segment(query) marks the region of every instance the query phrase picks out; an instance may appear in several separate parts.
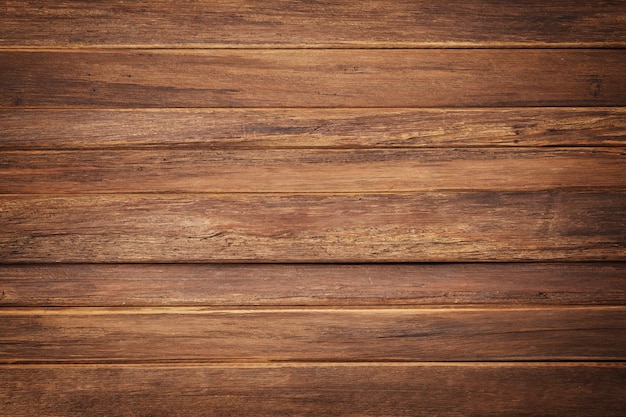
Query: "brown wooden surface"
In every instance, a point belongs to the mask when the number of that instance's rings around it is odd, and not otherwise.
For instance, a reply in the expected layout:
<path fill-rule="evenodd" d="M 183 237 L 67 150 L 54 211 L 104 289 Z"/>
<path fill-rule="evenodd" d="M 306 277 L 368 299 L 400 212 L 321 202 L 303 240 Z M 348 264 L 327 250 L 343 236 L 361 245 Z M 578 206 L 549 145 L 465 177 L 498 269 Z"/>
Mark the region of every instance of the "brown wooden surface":
<path fill-rule="evenodd" d="M 0 11 L 0 46 L 38 46 L 213 47 L 242 48 L 268 46 L 273 48 L 290 47 L 422 47 L 583 46 L 626 46 L 624 19 L 626 7 L 622 1 L 551 1 L 529 0 L 510 2 L 476 0 L 414 1 L 390 0 L 382 2 L 329 1 L 319 2 L 286 2 L 275 0 L 256 2 L 248 0 L 173 2 L 158 0 L 98 2 L 76 0 L 60 2 L 52 0 L 20 1 L 8 0 Z"/>
<path fill-rule="evenodd" d="M 624 155 L 626 127 L 626 2 L 446 0 L 340 2 L 165 1 L 7 0 L 0 7 L 0 416 L 238 416 L 242 415 L 457 416 L 623 416 L 626 404 L 623 387 L 626 380 L 626 200 Z"/>
<path fill-rule="evenodd" d="M 278 107 L 369 107 L 558 106 L 626 106 L 626 50 L 552 50 L 548 49 L 476 50 L 303 50 L 198 50 L 0 51 L 0 107 L 7 107 Z"/>
<path fill-rule="evenodd" d="M 598 149 L 556 149 L 542 150 L 524 148 L 513 151 L 488 149 L 474 150 L 322 150 L 152 151 L 59 151 L 0 152 L 0 193 L 8 194 L 149 193 L 241 193 L 351 192 L 492 191 L 530 191 L 556 189 L 626 190 L 626 148 Z"/>
<path fill-rule="evenodd" d="M 4 309 L 0 311 L 3 330 L 0 340 L 0 363 L 69 363 L 204 361 L 211 362 L 338 361 L 456 361 L 553 360 L 626 360 L 626 307 L 602 307 L 471 308 L 299 309 L 251 309 L 215 310 L 190 307 L 115 309 L 100 308 L 32 309 Z"/>
<path fill-rule="evenodd" d="M 52 196 L 1 196 L 0 258 L 5 262 L 217 262 L 221 261 L 276 262 L 368 262 L 399 261 L 432 262 L 540 260 L 626 260 L 626 194 L 614 192 L 551 192 L 467 192 L 457 193 L 306 195 L 208 195 L 190 194 L 168 195 Z"/>
<path fill-rule="evenodd" d="M 593 108 L 538 108 L 412 109 L 215 109 L 106 109 L 102 110 L 34 109 L 0 109 L 0 123 L 2 130 L 1 150 L 62 149 L 106 149 L 177 148 L 223 150 L 245 149 L 350 148 L 418 148 L 550 146 L 626 146 L 626 108 Z"/>
<path fill-rule="evenodd" d="M 626 367 L 622 364 L 583 363 L 577 364 L 530 363 L 474 364 L 339 364 L 216 366 L 106 366 L 1 366 L 0 398 L 5 415 L 29 417 L 35 415 L 43 417 L 96 415 L 119 416 L 180 416 L 201 415 L 228 416 L 243 415 L 266 416 L 294 415 L 303 416 L 337 415 L 348 416 L 429 416 L 438 415 L 461 416 L 475 415 L 486 416 L 560 416 L 564 415 L 618 417 L 623 416 L 623 383 L 626 378 Z"/>
<path fill-rule="evenodd" d="M 0 306 L 193 306 L 328 306 L 453 305 L 483 304 L 496 305 L 626 305 L 626 263 L 481 263 L 475 264 L 290 264 L 142 265 L 0 265 Z"/>

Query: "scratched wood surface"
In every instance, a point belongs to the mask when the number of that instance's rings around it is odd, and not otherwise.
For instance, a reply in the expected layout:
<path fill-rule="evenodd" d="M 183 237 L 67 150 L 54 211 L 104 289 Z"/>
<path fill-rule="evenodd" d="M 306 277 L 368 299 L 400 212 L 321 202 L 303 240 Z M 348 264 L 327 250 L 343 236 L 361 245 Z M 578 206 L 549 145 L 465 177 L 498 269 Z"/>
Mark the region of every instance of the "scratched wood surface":
<path fill-rule="evenodd" d="M 0 416 L 230 416 L 234 415 L 459 416 L 622 416 L 624 408 L 626 321 L 626 2 L 445 0 L 439 2 L 388 0 L 378 2 L 168 1 L 7 0 L 0 9 Z"/>

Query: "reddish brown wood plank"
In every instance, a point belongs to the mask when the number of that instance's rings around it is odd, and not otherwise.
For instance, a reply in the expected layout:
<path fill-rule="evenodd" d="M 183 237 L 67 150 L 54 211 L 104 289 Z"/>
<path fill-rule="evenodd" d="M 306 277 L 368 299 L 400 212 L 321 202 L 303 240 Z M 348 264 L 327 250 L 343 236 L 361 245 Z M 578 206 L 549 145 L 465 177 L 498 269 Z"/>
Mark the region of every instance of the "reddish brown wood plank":
<path fill-rule="evenodd" d="M 367 309 L 255 309 L 215 310 L 187 307 L 161 308 L 67 308 L 11 309 L 7 307 L 0 311 L 3 330 L 0 340 L 0 363 L 59 363 L 200 361 L 207 362 L 326 361 L 477 361 L 532 360 L 626 360 L 626 307 L 445 308 Z"/>
<path fill-rule="evenodd" d="M 524 148 L 512 151 L 491 149 L 471 150 L 319 150 L 157 151 L 22 151 L 0 152 L 0 193 L 17 194 L 152 193 L 245 192 L 249 193 L 342 192 L 377 192 L 464 191 L 529 191 L 555 189 L 600 189 L 626 190 L 626 149 L 547 149 L 541 150 Z"/>
<path fill-rule="evenodd" d="M 364 107 L 517 106 L 623 106 L 626 101 L 626 50 L 479 50 L 300 50 L 191 50 L 27 51 L 0 51 L 0 106 L 53 107 Z"/>
<path fill-rule="evenodd" d="M 15 417 L 36 415 L 42 417 L 98 415 L 117 416 L 189 416 L 210 414 L 214 416 L 252 415 L 259 416 L 297 415 L 302 416 L 336 415 L 349 416 L 431 416 L 436 415 L 533 416 L 539 413 L 546 416 L 561 416 L 566 415 L 619 417 L 626 405 L 623 393 L 623 383 L 626 378 L 626 367 L 622 364 L 583 363 L 579 364 L 525 364 L 506 363 L 498 364 L 311 364 L 303 366 L 281 365 L 219 366 L 55 366 L 1 367 L 0 396 L 4 413 Z"/>
<path fill-rule="evenodd" d="M 403 261 L 436 262 L 540 260 L 626 260 L 626 194 L 606 192 L 553 192 L 485 192 L 400 194 L 306 195 L 127 195 L 58 197 L 0 196 L 0 258 L 5 262 L 196 262 L 243 261 L 266 262 L 362 262 Z"/>
<path fill-rule="evenodd" d="M 260 2 L 233 0 L 216 2 L 207 0 L 174 3 L 162 0 L 124 2 L 118 1 L 99 3 L 85 0 L 57 1 L 50 0 L 20 1 L 4 1 L 0 16 L 0 46 L 88 46 L 223 47 L 233 48 L 266 46 L 277 47 L 388 47 L 407 46 L 416 47 L 573 46 L 626 46 L 626 31 L 623 26 L 626 7 L 622 2 L 549 1 L 527 0 L 520 2 L 498 2 L 479 0 L 412 1 L 392 0 L 377 2 L 326 1 L 322 2 L 285 2 L 274 0 Z"/>
<path fill-rule="evenodd" d="M 626 108 L 597 108 L 411 109 L 285 109 L 120 109 L 116 110 L 0 109 L 0 124 L 2 132 L 1 150 L 58 149 L 155 148 L 230 149 L 263 148 L 334 148 L 483 147 L 516 146 L 624 146 L 626 142 Z"/>
<path fill-rule="evenodd" d="M 523 263 L 497 264 L 377 264 L 359 265 L 311 264 L 247 265 L 233 264 L 189 265 L 0 265 L 0 306 L 165 306 L 194 305 L 217 306 L 306 306 L 335 305 L 339 306 L 394 305 L 495 304 L 499 305 L 584 304 L 626 305 L 626 263 Z"/>

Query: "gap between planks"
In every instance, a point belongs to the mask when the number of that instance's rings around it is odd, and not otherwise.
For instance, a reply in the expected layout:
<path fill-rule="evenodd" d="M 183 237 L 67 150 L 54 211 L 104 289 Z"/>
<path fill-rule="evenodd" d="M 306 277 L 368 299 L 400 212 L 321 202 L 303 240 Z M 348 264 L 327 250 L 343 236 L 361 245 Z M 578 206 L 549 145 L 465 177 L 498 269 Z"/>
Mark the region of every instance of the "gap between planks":
<path fill-rule="evenodd" d="M 119 44 L 97 45 L 79 44 L 59 46 L 15 45 L 0 45 L 0 52 L 7 51 L 27 52 L 31 51 L 52 52 L 96 52 L 132 50 L 156 50 L 186 51 L 211 50 L 219 51 L 238 50 L 353 50 L 482 50 L 504 49 L 519 50 L 596 49 L 626 49 L 626 41 L 606 42 L 470 42 L 364 42 L 353 41 L 344 44 L 322 43 L 310 45 L 300 43 L 284 44 L 261 43 L 255 44 L 225 44 L 217 43 L 195 44 Z"/>
<path fill-rule="evenodd" d="M 390 305 L 379 305 L 366 308 L 362 306 L 354 307 L 350 306 L 340 307 L 334 306 L 325 307 L 321 306 L 301 307 L 283 306 L 279 308 L 275 306 L 268 307 L 260 306 L 255 308 L 248 306 L 237 308 L 186 306 L 138 307 L 115 306 L 111 307 L 100 306 L 96 307 L 0 307 L 0 317 L 5 316 L 11 317 L 18 316 L 61 316 L 70 315 L 87 316 L 116 315 L 210 315 L 231 314 L 235 315 L 256 314 L 297 313 L 361 313 L 384 314 L 424 314 L 435 313 L 440 314 L 466 312 L 486 312 L 507 311 L 511 312 L 530 311 L 620 311 L 626 312 L 626 305 L 555 305 L 539 306 L 533 305 L 515 306 L 494 304 L 487 307 L 481 306 L 444 305 L 436 306 L 431 305 L 423 307 Z"/>
<path fill-rule="evenodd" d="M 43 363 L 27 363 L 17 364 L 0 362 L 0 369 L 89 369 L 112 368 L 163 369 L 219 369 L 223 368 L 242 369 L 250 369 L 313 368 L 357 368 L 386 367 L 390 368 L 399 367 L 430 367 L 434 368 L 443 367 L 468 368 L 525 368 L 529 367 L 546 368 L 569 368 L 573 366 L 588 366 L 598 368 L 626 368 L 626 361 L 486 361 L 382 361 L 326 362 L 322 361 L 280 362 L 225 362 L 221 363 L 188 361 L 182 362 L 173 362 L 161 361 L 157 363 L 108 363 L 104 364 L 92 363 L 65 363 L 61 364 Z"/>

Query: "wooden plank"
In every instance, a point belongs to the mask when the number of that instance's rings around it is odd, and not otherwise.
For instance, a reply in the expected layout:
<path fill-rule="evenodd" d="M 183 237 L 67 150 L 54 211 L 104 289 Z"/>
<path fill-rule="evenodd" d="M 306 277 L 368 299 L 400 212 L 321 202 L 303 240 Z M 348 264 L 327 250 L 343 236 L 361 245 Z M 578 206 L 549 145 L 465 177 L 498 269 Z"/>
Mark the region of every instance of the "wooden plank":
<path fill-rule="evenodd" d="M 336 415 L 349 416 L 429 416 L 438 415 L 461 416 L 475 415 L 488 416 L 561 416 L 566 415 L 619 417 L 626 405 L 623 393 L 623 383 L 626 378 L 625 364 L 584 363 L 580 364 L 527 364 L 505 363 L 496 364 L 335 364 L 232 366 L 60 366 L 3 366 L 0 381 L 0 398 L 5 415 L 30 417 L 34 415 L 44 417 L 97 415 L 118 416 L 188 416 L 205 415 L 209 409 L 212 416 L 254 415 L 261 416 L 297 415 L 302 416 Z"/>
<path fill-rule="evenodd" d="M 508 305 L 550 305 L 601 304 L 626 305 L 626 263 L 522 263 L 496 264 L 315 264 L 291 264 L 137 265 L 96 265 L 92 264 L 64 265 L 0 265 L 0 306 L 162 306 L 299 306 L 434 305 L 485 304 Z"/>
<path fill-rule="evenodd" d="M 618 106 L 626 104 L 626 50 L 405 50 L 301 50 L 208 50 L 8 51 L 0 52 L 0 106 L 49 107 L 383 107 L 494 106 Z"/>
<path fill-rule="evenodd" d="M 376 366 L 324 364 L 313 364 L 305 366 L 183 366 L 161 367 L 150 366 L 132 367 L 107 366 L 55 367 L 2 367 L 3 377 L 0 381 L 0 395 L 6 414 L 13 416 L 78 416 L 82 415 L 139 416 L 205 415 L 207 409 L 215 416 L 249 415 L 262 416 L 291 415 L 309 416 L 330 415 L 360 416 L 367 415 L 421 416 L 444 415 L 524 416 L 535 415 L 540 410 L 543 415 L 619 416 L 624 406 L 622 383 L 626 375 L 624 364 L 507 364 L 490 365 L 418 364 L 380 364 Z"/>
<path fill-rule="evenodd" d="M 312 150 L 162 151 L 22 151 L 0 152 L 0 193 L 8 194 L 163 193 L 226 193 L 230 192 L 259 193 L 385 192 L 460 191 L 530 191 L 556 189 L 626 190 L 626 148 L 556 149 L 523 148 L 512 151 L 494 149 L 402 150 Z"/>
<path fill-rule="evenodd" d="M 0 196 L 0 258 L 5 262 L 160 262 L 208 262 L 231 261 L 276 262 L 384 262 L 401 261 L 438 262 L 540 260 L 626 260 L 626 194 L 606 192 L 553 192 L 480 192 L 402 194 L 284 195 L 127 195 L 58 197 Z"/>
<path fill-rule="evenodd" d="M 213 109 L 120 109 L 116 110 L 8 109 L 0 109 L 0 125 L 2 129 L 1 150 L 61 149 L 164 148 L 222 149 L 315 148 L 425 148 L 527 146 L 626 146 L 626 108 L 558 108 L 390 109 L 386 108 L 372 109 Z"/>
<path fill-rule="evenodd" d="M 304 308 L 218 310 L 192 307 L 126 308 L 3 308 L 0 312 L 3 330 L 0 340 L 0 363 L 62 363 L 199 361 L 204 362 L 339 361 L 456 361 L 557 360 L 626 360 L 626 307 L 549 307 L 493 308 L 400 308 L 370 309 Z"/>
<path fill-rule="evenodd" d="M 208 0 L 177 3 L 162 0 L 96 3 L 84 0 L 58 2 L 53 0 L 20 1 L 8 0 L 4 4 L 0 18 L 0 46 L 41 46 L 192 47 L 321 47 L 473 47 L 530 46 L 611 46 L 622 47 L 626 45 L 626 31 L 623 24 L 626 8 L 623 2 L 552 1 L 526 0 L 522 2 L 487 2 L 480 0 L 411 1 L 393 0 L 382 2 L 298 2 L 234 0 L 216 2 Z"/>
<path fill-rule="evenodd" d="M 168 366 L 3 366 L 0 381 L 0 398 L 5 415 L 30 417 L 34 415 L 44 417 L 98 415 L 115 416 L 189 416 L 206 415 L 208 409 L 212 416 L 252 415 L 259 416 L 297 415 L 302 416 L 336 415 L 349 416 L 429 416 L 437 415 L 460 416 L 474 415 L 489 416 L 561 416 L 566 415 L 619 417 L 626 405 L 623 393 L 623 382 L 626 378 L 626 366 L 621 363 L 548 364 L 544 363 L 522 364 L 513 363 L 493 364 L 419 364 L 312 364 L 304 365 L 196 366 L 190 365 Z"/>

